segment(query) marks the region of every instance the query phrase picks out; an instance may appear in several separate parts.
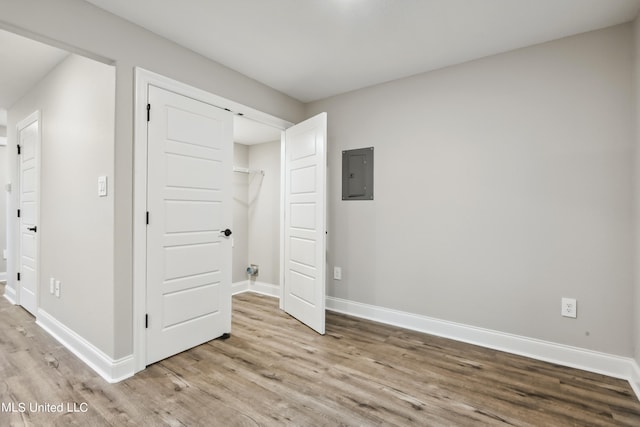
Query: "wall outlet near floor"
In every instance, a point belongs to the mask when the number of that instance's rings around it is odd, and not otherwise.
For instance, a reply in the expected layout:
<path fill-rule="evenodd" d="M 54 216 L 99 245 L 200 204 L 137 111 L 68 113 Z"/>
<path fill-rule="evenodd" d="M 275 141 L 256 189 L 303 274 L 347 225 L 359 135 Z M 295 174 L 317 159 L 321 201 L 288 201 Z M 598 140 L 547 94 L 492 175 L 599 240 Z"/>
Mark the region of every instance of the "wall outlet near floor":
<path fill-rule="evenodd" d="M 575 318 L 577 317 L 577 300 L 572 298 L 562 298 L 562 313 L 561 311 L 562 316 L 566 317 Z"/>
<path fill-rule="evenodd" d="M 336 267 L 338 266 L 334 267 L 334 275 L 333 273 L 334 280 L 342 280 L 342 274 L 341 267 Z"/>
<path fill-rule="evenodd" d="M 55 283 L 55 296 L 58 298 L 60 298 L 61 284 L 62 283 L 58 280 L 56 280 Z"/>

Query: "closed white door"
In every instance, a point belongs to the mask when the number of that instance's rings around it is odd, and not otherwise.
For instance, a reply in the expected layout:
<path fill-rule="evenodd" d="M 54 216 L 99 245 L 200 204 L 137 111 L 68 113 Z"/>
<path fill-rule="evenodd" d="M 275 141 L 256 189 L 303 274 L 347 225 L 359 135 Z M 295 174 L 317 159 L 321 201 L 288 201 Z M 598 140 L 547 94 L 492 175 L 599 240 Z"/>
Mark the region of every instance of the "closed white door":
<path fill-rule="evenodd" d="M 284 298 L 283 309 L 293 316 L 321 334 L 325 334 L 326 218 L 326 150 L 327 116 L 325 112 L 285 130 L 285 162 L 284 221 Z"/>
<path fill-rule="evenodd" d="M 37 226 L 39 215 L 39 156 L 40 146 L 39 113 L 34 113 L 18 124 L 17 129 L 19 145 L 19 168 L 20 172 L 19 193 L 19 247 L 18 298 L 19 304 L 36 317 L 38 304 L 38 241 Z"/>
<path fill-rule="evenodd" d="M 147 197 L 148 215 L 147 238 L 147 365 L 231 332 L 231 243 L 228 229 L 232 221 L 230 199 L 232 164 L 232 113 L 216 107 L 154 86 L 149 86 L 148 157 L 148 182 Z"/>

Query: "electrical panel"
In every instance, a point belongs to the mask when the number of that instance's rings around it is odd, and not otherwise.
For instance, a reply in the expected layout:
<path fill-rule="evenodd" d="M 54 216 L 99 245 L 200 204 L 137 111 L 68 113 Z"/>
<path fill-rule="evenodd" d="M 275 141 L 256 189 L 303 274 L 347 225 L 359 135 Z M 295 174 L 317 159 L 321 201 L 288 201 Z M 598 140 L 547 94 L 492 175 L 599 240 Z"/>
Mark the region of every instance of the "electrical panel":
<path fill-rule="evenodd" d="M 373 200 L 374 196 L 373 187 L 374 147 L 356 149 L 343 151 L 342 158 L 342 200 Z"/>

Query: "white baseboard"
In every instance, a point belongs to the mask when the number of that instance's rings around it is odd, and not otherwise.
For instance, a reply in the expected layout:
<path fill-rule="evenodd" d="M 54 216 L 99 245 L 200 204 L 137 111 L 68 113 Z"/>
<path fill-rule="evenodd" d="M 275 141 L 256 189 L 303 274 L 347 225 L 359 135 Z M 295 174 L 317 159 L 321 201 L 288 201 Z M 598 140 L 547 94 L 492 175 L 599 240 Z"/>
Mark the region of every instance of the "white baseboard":
<path fill-rule="evenodd" d="M 633 359 L 560 344 L 442 320 L 414 314 L 327 296 L 326 306 L 328 310 L 447 338 L 553 363 L 574 368 L 585 370 L 627 380 L 630 384 L 637 396 L 640 400 L 640 370 L 637 363 Z"/>
<path fill-rule="evenodd" d="M 273 297 L 280 298 L 280 286 L 263 282 L 255 281 L 249 281 L 249 291 L 260 294 Z"/>
<path fill-rule="evenodd" d="M 36 323 L 51 335 L 107 381 L 110 383 L 115 383 L 125 379 L 134 375 L 134 359 L 132 355 L 116 360 L 112 359 L 82 337 L 61 323 L 42 309 L 39 309 Z"/>
<path fill-rule="evenodd" d="M 629 382 L 637 397 L 640 399 L 640 367 L 637 362 L 638 361 L 633 361 L 632 371 L 629 380 Z"/>
<path fill-rule="evenodd" d="M 232 288 L 231 289 L 232 295 L 234 295 L 242 293 L 249 291 L 249 282 L 250 281 L 246 280 L 245 281 L 237 282 L 232 284 Z"/>
<path fill-rule="evenodd" d="M 259 294 L 273 297 L 280 298 L 280 286 L 264 282 L 249 280 L 245 280 L 247 281 L 237 282 L 232 284 L 232 295 L 234 295 L 246 292 L 251 292 Z"/>
<path fill-rule="evenodd" d="M 10 287 L 8 283 L 5 287 L 4 294 L 5 299 L 7 299 L 11 304 L 16 305 L 17 303 L 17 297 L 16 290 L 12 287 Z"/>
<path fill-rule="evenodd" d="M 7 277 L 7 273 L 5 272 L 0 272 L 0 282 L 5 281 L 6 281 Z"/>

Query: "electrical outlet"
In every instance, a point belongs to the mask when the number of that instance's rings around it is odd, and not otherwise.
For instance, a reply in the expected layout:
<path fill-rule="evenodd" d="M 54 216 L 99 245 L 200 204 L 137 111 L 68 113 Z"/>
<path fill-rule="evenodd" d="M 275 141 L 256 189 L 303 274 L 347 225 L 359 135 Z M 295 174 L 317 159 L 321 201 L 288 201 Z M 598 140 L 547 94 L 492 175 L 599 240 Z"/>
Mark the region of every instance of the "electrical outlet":
<path fill-rule="evenodd" d="M 334 267 L 334 280 L 342 280 L 342 274 L 341 267 Z"/>
<path fill-rule="evenodd" d="M 62 283 L 58 280 L 56 280 L 55 283 L 55 296 L 58 298 L 60 298 L 61 284 Z"/>
<path fill-rule="evenodd" d="M 562 298 L 562 310 L 561 312 L 562 316 L 566 317 L 575 318 L 577 317 L 577 300 L 572 298 Z"/>

